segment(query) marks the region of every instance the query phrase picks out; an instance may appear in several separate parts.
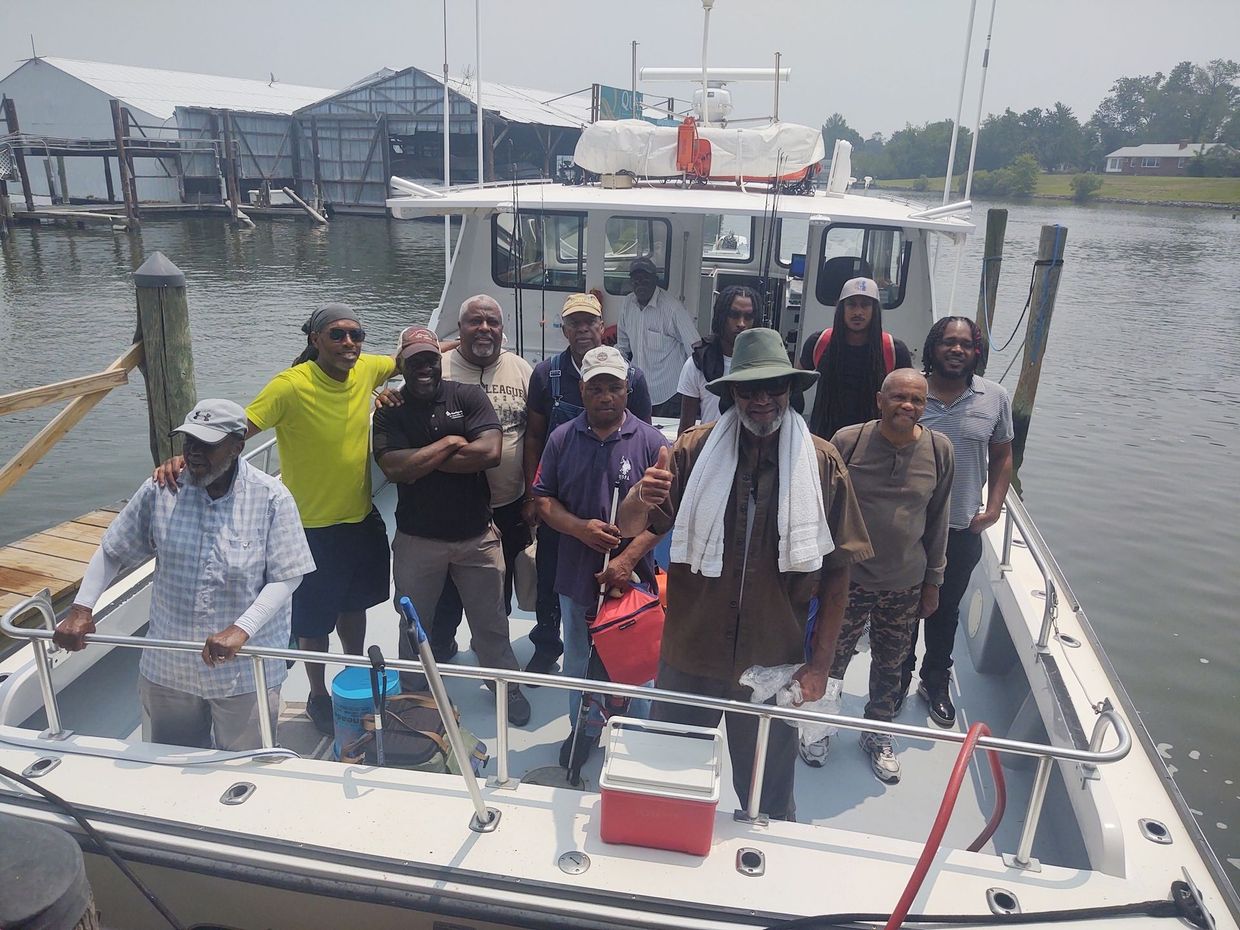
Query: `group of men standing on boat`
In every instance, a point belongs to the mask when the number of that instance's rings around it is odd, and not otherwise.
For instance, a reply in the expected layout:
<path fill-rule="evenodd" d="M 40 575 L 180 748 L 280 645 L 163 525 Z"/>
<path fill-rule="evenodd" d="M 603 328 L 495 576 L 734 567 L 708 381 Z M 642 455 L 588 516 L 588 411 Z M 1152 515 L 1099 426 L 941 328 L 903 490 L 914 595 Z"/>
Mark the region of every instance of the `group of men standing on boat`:
<path fill-rule="evenodd" d="M 670 532 L 666 623 L 657 687 L 747 701 L 739 676 L 750 666 L 794 665 L 803 700 L 816 702 L 843 673 L 865 627 L 871 632 L 869 719 L 892 721 L 911 685 L 919 620 L 927 631 L 919 691 L 939 725 L 955 724 L 948 684 L 959 603 L 981 551 L 980 532 L 997 520 L 1011 472 L 1011 412 L 1005 389 L 974 374 L 984 349 L 978 328 L 960 316 L 938 321 L 927 336 L 918 373 L 905 346 L 882 330 L 878 285 L 865 277 L 844 284 L 832 328 L 807 339 L 795 368 L 779 333 L 761 325 L 759 294 L 729 287 L 718 296 L 705 340 L 644 259 L 634 262 L 616 348 L 604 345 L 602 307 L 592 294 L 569 295 L 560 318 L 568 347 L 534 367 L 504 348 L 503 310 L 490 296 L 470 297 L 459 310 L 459 345 L 442 345 L 434 332 L 417 326 L 402 331 L 395 357 L 360 352 L 367 334 L 353 309 L 328 304 L 305 322 L 306 350 L 244 410 L 228 401 L 203 401 L 181 426 L 185 456 L 166 463 L 135 495 L 107 533 L 56 641 L 75 649 L 93 629 L 93 604 L 121 569 L 156 557 L 150 637 L 206 642 L 201 659 L 179 652 L 145 651 L 139 686 L 152 740 L 236 749 L 259 744 L 257 685 L 251 662 L 229 662 L 243 645 L 284 645 L 290 629 L 301 649 L 324 652 L 333 628 L 350 654 L 364 649 L 366 609 L 389 598 L 387 530 L 371 502 L 369 454 L 399 490 L 390 577 L 428 623 L 437 659 L 452 660 L 462 610 L 480 663 L 505 670 L 518 668 L 508 631 L 514 565 L 536 533 L 538 593 L 530 672 L 552 672 L 563 651 L 565 674 L 581 677 L 588 652 L 586 617 L 598 593 L 654 580 L 653 549 Z M 822 766 L 827 744 L 798 741 L 795 729 L 777 722 L 771 729 L 761 807 L 769 816 L 792 818 L 795 759 Z M 727 722 L 737 792 L 748 795 L 757 718 L 731 713 Z M 239 459 L 245 437 L 275 428 L 284 485 Z M 332 711 L 322 665 L 308 665 L 308 716 L 331 733 Z M 899 765 L 887 735 L 868 731 L 861 739 L 879 779 L 898 781 Z M 720 715 L 681 705 L 655 705 L 655 717 L 714 725 Z M 681 419 L 674 447 L 649 423 L 652 414 L 671 414 L 673 397 Z M 509 720 L 520 727 L 531 719 L 528 698 L 513 684 L 508 693 Z M 267 712 L 277 707 L 284 662 L 266 662 Z M 370 428 L 373 396 L 399 369 L 405 385 L 382 393 Z M 618 515 L 608 509 L 613 486 L 623 491 Z M 807 421 L 803 394 L 817 384 L 815 402 Z M 402 635 L 401 656 L 417 655 Z"/>

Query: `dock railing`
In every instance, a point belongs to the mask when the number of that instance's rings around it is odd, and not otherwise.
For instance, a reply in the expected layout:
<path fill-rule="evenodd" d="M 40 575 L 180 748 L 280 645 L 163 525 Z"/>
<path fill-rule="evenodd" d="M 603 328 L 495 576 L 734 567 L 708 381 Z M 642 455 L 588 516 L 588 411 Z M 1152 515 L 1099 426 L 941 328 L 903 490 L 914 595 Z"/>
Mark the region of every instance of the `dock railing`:
<path fill-rule="evenodd" d="M 488 783 L 495 788 L 517 787 L 509 772 L 509 741 L 507 717 L 507 684 L 521 684 L 692 706 L 758 717 L 753 778 L 745 809 L 736 813 L 736 820 L 761 823 L 759 805 L 764 777 L 763 769 L 772 721 L 819 723 L 854 731 L 872 731 L 913 739 L 962 744 L 970 737 L 965 733 L 764 704 L 755 704 L 651 688 L 512 670 L 446 665 L 439 668 L 443 676 L 495 683 L 497 731 L 496 742 L 496 776 Z M 1133 743 L 1127 724 L 1116 711 L 1107 709 L 1098 714 L 1088 750 L 986 736 L 977 740 L 978 749 L 1037 758 L 1037 768 L 1017 848 L 1012 858 L 1018 867 L 1028 866 L 1054 760 L 1099 766 L 1117 762 L 1127 756 Z M 57 705 L 49 646 L 56 618 L 49 598 L 40 593 L 9 609 L 0 620 L 0 630 L 15 638 L 28 640 L 33 650 L 48 726 L 39 739 L 63 740 L 71 733 L 64 728 Z M 367 657 L 279 648 L 245 646 L 238 652 L 238 660 L 253 662 L 258 696 L 266 693 L 263 658 L 372 668 Z M 201 653 L 205 643 L 95 633 L 84 637 L 88 645 Z M 261 704 L 259 713 L 261 740 L 265 749 L 276 748 L 273 723 Z M 46 623 L 42 629 L 17 627 L 13 619 L 30 608 L 40 611 Z M 388 668 L 404 672 L 423 673 L 421 662 L 396 659 L 387 661 Z M 1114 731 L 1117 745 L 1107 750 L 1101 749 L 1108 729 Z"/>
<path fill-rule="evenodd" d="M 0 396 L 0 416 L 36 408 L 68 399 L 69 403 L 10 459 L 0 470 L 0 496 L 18 482 L 37 462 L 113 389 L 128 383 L 128 374 L 143 360 L 143 344 L 137 341 L 104 370 L 44 386 L 11 392 Z"/>

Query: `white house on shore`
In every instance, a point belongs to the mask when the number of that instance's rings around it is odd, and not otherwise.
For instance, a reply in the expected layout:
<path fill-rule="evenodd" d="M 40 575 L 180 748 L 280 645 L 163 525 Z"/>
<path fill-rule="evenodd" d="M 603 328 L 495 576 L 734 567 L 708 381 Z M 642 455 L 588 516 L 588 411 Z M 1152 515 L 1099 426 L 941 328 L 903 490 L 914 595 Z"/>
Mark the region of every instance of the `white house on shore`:
<path fill-rule="evenodd" d="M 1198 154 L 1203 154 L 1219 147 L 1228 148 L 1224 143 L 1193 143 L 1181 141 L 1176 143 L 1150 143 L 1120 148 L 1106 155 L 1105 173 L 1112 174 L 1166 176 L 1183 176 L 1192 158 Z"/>

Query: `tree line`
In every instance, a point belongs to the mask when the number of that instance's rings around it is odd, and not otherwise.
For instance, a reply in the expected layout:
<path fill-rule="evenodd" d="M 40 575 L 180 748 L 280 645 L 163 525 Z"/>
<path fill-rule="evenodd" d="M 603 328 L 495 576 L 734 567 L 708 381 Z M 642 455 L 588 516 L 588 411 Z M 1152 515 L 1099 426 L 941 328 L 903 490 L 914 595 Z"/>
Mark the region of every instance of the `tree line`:
<path fill-rule="evenodd" d="M 1148 143 L 1223 142 L 1233 148 L 1194 157 L 1186 171 L 1199 176 L 1240 176 L 1240 62 L 1218 58 L 1203 65 L 1182 61 L 1169 72 L 1118 78 L 1090 118 L 1082 123 L 1067 104 L 1056 102 L 1049 108 L 1034 107 L 1019 114 L 1008 107 L 1000 114 L 990 114 L 981 124 L 976 163 L 979 172 L 1029 171 L 1068 172 L 1102 171 L 1107 153 L 1126 146 Z M 866 139 L 850 127 L 842 114 L 835 112 L 823 123 L 822 132 L 829 154 L 839 138 L 853 144 L 853 175 L 892 178 L 942 177 L 946 171 L 953 120 L 906 126 L 887 137 L 878 132 Z M 961 125 L 956 147 L 955 171 L 963 172 L 967 167 L 973 132 Z"/>

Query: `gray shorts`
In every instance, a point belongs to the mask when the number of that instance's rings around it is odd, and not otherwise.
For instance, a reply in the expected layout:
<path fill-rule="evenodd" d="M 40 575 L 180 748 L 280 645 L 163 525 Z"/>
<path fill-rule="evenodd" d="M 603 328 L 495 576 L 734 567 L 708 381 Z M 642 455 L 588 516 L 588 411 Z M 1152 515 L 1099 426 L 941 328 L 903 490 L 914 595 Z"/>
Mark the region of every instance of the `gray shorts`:
<path fill-rule="evenodd" d="M 157 684 L 139 675 L 139 694 L 144 713 L 143 736 L 145 741 L 189 747 L 235 751 L 261 748 L 262 744 L 255 691 L 222 698 L 208 699 Z M 280 687 L 269 689 L 266 709 L 270 716 L 274 734 L 280 706 Z"/>

